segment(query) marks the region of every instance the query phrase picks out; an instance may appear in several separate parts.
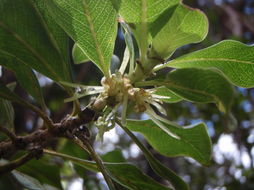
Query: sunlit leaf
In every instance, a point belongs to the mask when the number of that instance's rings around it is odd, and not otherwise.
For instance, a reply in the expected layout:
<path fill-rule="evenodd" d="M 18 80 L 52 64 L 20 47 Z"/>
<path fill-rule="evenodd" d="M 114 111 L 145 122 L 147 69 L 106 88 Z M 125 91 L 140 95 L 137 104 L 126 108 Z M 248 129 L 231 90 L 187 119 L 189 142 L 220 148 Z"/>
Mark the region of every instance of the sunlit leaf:
<path fill-rule="evenodd" d="M 109 70 L 110 62 L 113 52 L 117 30 L 116 10 L 114 8 L 110 0 L 79 0 L 75 1 L 71 0 L 47 0 L 47 6 L 50 12 L 56 21 L 72 38 L 78 45 L 91 61 L 92 61 L 100 68 L 104 75 L 109 76 Z"/>
<path fill-rule="evenodd" d="M 73 45 L 72 54 L 73 60 L 75 64 L 77 64 L 84 63 L 89 61 L 89 59 L 83 51 L 76 42 L 74 46 Z"/>
<path fill-rule="evenodd" d="M 167 88 L 165 87 L 157 87 L 159 88 L 155 88 L 155 92 L 153 94 L 157 95 L 159 99 L 160 96 L 160 100 L 164 101 L 162 102 L 170 103 L 174 103 L 178 102 L 182 100 L 182 98 L 177 95 L 173 92 Z"/>
<path fill-rule="evenodd" d="M 142 11 L 145 10 L 146 12 L 146 16 L 145 18 L 148 23 L 155 21 L 165 10 L 176 5 L 181 1 L 179 0 L 146 0 L 146 3 L 141 4 L 143 0 L 122 0 L 121 3 L 120 3 L 116 1 L 120 7 L 119 13 L 127 23 L 131 23 L 133 24 L 137 23 L 141 23 L 143 18 L 142 17 Z"/>
<path fill-rule="evenodd" d="M 59 26 L 49 12 L 46 5 L 46 1 L 36 0 L 32 0 L 35 6 L 34 7 L 40 17 L 43 24 L 49 36 L 52 43 L 59 54 L 63 63 L 63 68 L 66 73 L 66 76 L 70 75 L 69 70 L 70 65 L 69 62 L 70 62 L 69 49 L 70 49 L 69 44 L 70 39 L 63 29 Z"/>
<path fill-rule="evenodd" d="M 169 62 L 160 68 L 166 67 L 183 68 L 195 67 L 193 68 L 216 68 L 223 72 L 234 85 L 243 87 L 247 88 L 254 87 L 254 46 L 249 46 L 244 44 L 240 42 L 230 40 L 226 40 L 205 49 L 188 54 Z"/>
<path fill-rule="evenodd" d="M 174 51 L 178 48 L 182 46 L 190 43 L 194 43 L 202 41 L 206 36 L 208 32 L 208 21 L 206 16 L 200 10 L 191 8 L 180 3 L 175 9 L 169 9 L 158 18 L 153 24 L 151 28 L 151 32 L 153 40 L 152 41 L 152 49 L 151 56 L 160 58 L 165 59 L 171 56 Z"/>
<path fill-rule="evenodd" d="M 218 107 L 221 111 L 225 112 L 229 111 L 233 98 L 234 92 L 231 83 L 220 73 L 216 71 L 218 70 L 212 69 L 188 68 L 183 69 L 177 69 L 169 73 L 166 79 L 161 79 L 145 82 L 143 83 L 146 85 L 160 85 L 164 86 L 168 88 L 179 96 L 189 101 L 205 103 L 211 102 L 215 102 Z"/>
<path fill-rule="evenodd" d="M 173 7 L 177 5 L 180 1 L 181 0 L 122 0 L 120 4 L 119 5 L 120 7 L 119 12 L 121 17 L 123 18 L 125 22 L 129 24 L 133 31 L 139 46 L 140 50 L 142 54 L 145 54 L 149 44 L 149 35 L 150 37 L 149 31 L 150 23 L 151 23 L 157 19 L 164 11 Z"/>
<path fill-rule="evenodd" d="M 122 31 L 124 36 L 126 47 L 124 54 L 123 61 L 119 70 L 121 73 L 125 73 L 123 72 L 126 68 L 129 61 L 130 62 L 129 71 L 129 73 L 133 72 L 134 70 L 135 53 L 134 44 L 132 37 L 132 33 L 130 27 L 124 22 L 120 22 Z"/>

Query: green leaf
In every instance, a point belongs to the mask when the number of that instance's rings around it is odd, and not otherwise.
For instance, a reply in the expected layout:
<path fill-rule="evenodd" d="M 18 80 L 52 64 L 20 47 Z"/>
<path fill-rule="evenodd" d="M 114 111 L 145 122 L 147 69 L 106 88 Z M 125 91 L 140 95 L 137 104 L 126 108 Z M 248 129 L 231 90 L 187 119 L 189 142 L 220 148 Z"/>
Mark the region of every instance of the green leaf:
<path fill-rule="evenodd" d="M 59 81 L 70 81 L 70 72 L 69 67 L 67 68 L 66 64 L 61 57 L 59 52 L 52 41 L 52 38 L 47 29 L 45 24 L 41 18 L 41 16 L 33 4 L 30 0 L 3 0 L 0 4 L 0 12 L 2 13 L 0 16 L 0 57 L 6 57 L 4 56 L 12 57 L 17 59 L 19 64 L 25 64 L 31 67 L 54 80 Z"/>
<path fill-rule="evenodd" d="M 116 2 L 120 4 L 120 8 L 119 12 L 121 16 L 125 21 L 126 22 L 130 24 L 137 24 L 142 22 L 142 10 L 146 10 L 146 18 L 145 16 L 146 21 L 150 23 L 157 19 L 165 10 L 176 5 L 181 1 L 179 0 L 146 0 L 146 4 L 142 4 L 142 0 L 123 0 L 120 2 L 122 3 Z M 146 7 L 143 6 L 147 5 L 146 6 Z"/>
<path fill-rule="evenodd" d="M 117 30 L 116 10 L 114 8 L 110 0 L 79 0 L 75 1 L 71 0 L 47 0 L 47 6 L 50 12 L 58 24 L 66 31 L 85 53 L 89 59 L 95 63 L 101 70 L 105 76 L 109 76 L 109 70 L 110 62 L 113 52 Z"/>
<path fill-rule="evenodd" d="M 42 159 L 38 160 L 32 160 L 18 168 L 17 170 L 27 175 L 32 176 L 37 179 L 40 183 L 45 184 L 46 184 L 62 189 L 61 182 L 60 173 L 60 169 L 57 165 L 51 164 L 50 163 L 48 158 L 44 156 Z"/>
<path fill-rule="evenodd" d="M 22 88 L 26 90 L 34 99 L 38 101 L 43 109 L 46 109 L 46 106 L 43 95 L 42 90 L 39 83 L 37 78 L 35 75 L 35 74 L 31 68 L 23 64 L 18 64 L 17 62 L 17 64 L 14 71 L 16 75 L 18 81 Z"/>
<path fill-rule="evenodd" d="M 4 126 L 9 128 L 10 129 L 14 129 L 14 119 L 15 115 L 13 107 L 11 102 L 7 100 L 0 98 L 0 124 L 4 125 Z M 10 91 L 13 91 L 16 85 L 16 83 L 9 83 L 7 86 Z M 1 81 L 0 84 L 1 86 Z"/>
<path fill-rule="evenodd" d="M 104 162 L 113 162 L 115 163 L 126 162 L 126 161 L 123 155 L 121 150 L 120 149 L 116 149 L 112 151 L 107 153 L 102 156 L 101 157 Z"/>
<path fill-rule="evenodd" d="M 2 58 L 0 64 L 7 68 L 7 69 L 12 70 L 15 74 L 19 83 L 23 89 L 24 89 L 36 100 L 40 103 L 43 108 L 47 107 L 45 105 L 45 104 L 41 88 L 37 79 L 37 78 L 31 68 L 27 66 L 24 64 L 18 62 L 17 59 L 10 56 L 0 56 Z"/>
<path fill-rule="evenodd" d="M 16 183 L 13 183 L 13 177 L 10 173 L 6 173 L 8 174 L 1 175 L 0 182 L 0 189 L 7 190 L 13 190 L 11 189 L 20 190 L 24 190 L 20 187 L 18 186 L 21 186 Z"/>
<path fill-rule="evenodd" d="M 89 59 L 86 55 L 84 51 L 81 49 L 77 43 L 75 43 L 72 50 L 72 55 L 74 63 L 77 64 L 84 63 L 89 61 Z"/>
<path fill-rule="evenodd" d="M 1 124 L 10 129 L 14 129 L 14 112 L 13 107 L 10 101 L 6 100 L 0 98 L 0 126 Z"/>
<path fill-rule="evenodd" d="M 62 139 L 60 143 L 57 144 L 60 145 L 58 149 L 57 148 L 58 152 L 60 152 L 65 154 L 72 155 L 74 157 L 78 157 L 80 158 L 87 159 L 89 158 L 89 154 L 81 148 L 71 141 L 66 139 Z M 88 177 L 86 171 L 87 170 L 83 167 L 74 163 L 73 167 L 79 176 L 85 179 Z"/>
<path fill-rule="evenodd" d="M 129 164 L 121 164 L 117 163 L 115 164 L 105 164 L 106 168 L 109 170 L 111 178 L 123 186 L 129 189 L 142 190 L 165 190 L 169 190 L 172 188 L 168 188 L 164 186 L 163 186 L 152 179 L 139 170 L 136 166 Z"/>
<path fill-rule="evenodd" d="M 24 100 L 23 100 L 18 96 L 15 94 L 0 81 L 0 97 L 2 97 L 4 99 L 9 100 L 11 101 L 21 103 L 19 104 L 24 104 Z"/>
<path fill-rule="evenodd" d="M 89 154 L 81 148 L 78 146 L 73 142 L 69 140 L 63 139 L 62 138 L 61 143 L 58 144 L 60 145 L 57 150 L 62 153 L 74 156 L 74 157 L 78 157 L 82 158 L 87 159 L 89 158 Z"/>
<path fill-rule="evenodd" d="M 174 52 L 178 48 L 187 44 L 192 43 L 196 43 L 202 41 L 206 36 L 208 32 L 208 20 L 206 16 L 200 10 L 191 8 L 185 5 L 181 4 L 174 9 L 169 9 L 154 22 L 151 27 L 151 32 L 153 40 L 152 41 L 152 48 L 151 57 L 157 57 L 162 59 L 166 59 L 170 57 Z"/>
<path fill-rule="evenodd" d="M 183 127 L 170 125 L 165 123 L 163 123 L 169 130 L 180 137 L 180 139 L 174 138 L 162 130 L 154 123 L 150 120 L 128 120 L 126 127 L 131 130 L 142 133 L 147 140 L 157 151 L 166 156 L 172 157 L 175 156 L 186 156 L 191 157 L 202 164 L 207 165 L 210 163 L 211 155 L 211 142 L 207 132 L 205 124 L 201 123 L 196 125 Z"/>
<path fill-rule="evenodd" d="M 178 176 L 171 170 L 165 166 L 152 155 L 151 153 L 139 140 L 131 131 L 121 124 L 122 123 L 117 122 L 119 125 L 129 136 L 137 145 L 142 151 L 144 155 L 149 162 L 150 165 L 155 172 L 157 174 L 163 178 L 167 180 L 174 186 L 176 190 L 189 190 L 189 188 L 187 184 Z"/>
<path fill-rule="evenodd" d="M 155 88 L 155 92 L 152 94 L 154 94 L 162 97 L 159 99 L 166 103 L 174 103 L 178 102 L 182 100 L 182 98 L 177 95 L 173 92 L 167 88 L 165 87 L 157 87 L 159 88 Z"/>
<path fill-rule="evenodd" d="M 189 190 L 189 188 L 187 184 L 173 171 L 165 166 L 160 162 L 152 156 L 152 154 L 149 155 L 145 154 L 146 157 L 150 164 L 152 168 L 155 172 L 156 173 L 163 178 L 167 180 L 178 190 L 178 189 L 185 190 Z"/>
<path fill-rule="evenodd" d="M 104 166 L 106 167 L 109 172 L 110 177 L 116 182 L 125 187 L 128 189 L 143 190 L 171 190 L 171 188 L 166 187 L 160 184 L 142 172 L 135 166 L 130 164 L 122 163 L 114 163 L 104 162 Z M 97 172 L 99 171 L 95 163 L 91 161 L 85 160 L 67 155 L 47 150 L 47 151 L 44 152 L 52 155 L 57 156 L 70 160 L 75 163 L 87 169 L 92 171 Z"/>
<path fill-rule="evenodd" d="M 211 102 L 215 102 L 219 109 L 223 112 L 228 112 L 230 108 L 233 99 L 234 91 L 230 82 L 219 72 L 215 69 L 186 68 L 184 69 L 177 69 L 169 73 L 166 79 L 161 79 L 152 81 L 144 82 L 146 86 L 147 85 L 161 85 L 165 86 L 175 93 L 179 96 L 189 101 L 205 103 Z"/>
<path fill-rule="evenodd" d="M 123 61 L 119 70 L 122 74 L 123 74 L 127 66 L 128 62 L 130 62 L 129 71 L 129 73 L 132 73 L 134 71 L 135 55 L 134 42 L 133 44 L 132 33 L 130 27 L 124 22 L 120 22 L 121 26 L 122 32 L 124 36 L 126 47 L 124 54 Z"/>
<path fill-rule="evenodd" d="M 52 42 L 52 43 L 61 57 L 63 61 L 64 72 L 65 71 L 66 72 L 66 76 L 70 75 L 70 71 L 69 66 L 70 68 L 70 57 L 68 51 L 69 53 L 69 40 L 70 40 L 68 36 L 62 28 L 58 25 L 50 14 L 47 8 L 46 1 L 36 0 L 32 0 L 35 6 L 35 8 L 39 15 L 41 19 L 41 21 L 45 27 L 46 30 Z"/>
<path fill-rule="evenodd" d="M 13 102 L 15 102 L 34 111 L 36 113 L 48 124 L 46 125 L 52 125 L 47 116 L 38 108 L 32 104 L 24 100 L 17 95 L 12 92 L 0 81 L 0 97 L 5 98 L 3 99 L 9 100 Z"/>
<path fill-rule="evenodd" d="M 188 54 L 169 62 L 161 67 L 188 68 L 188 67 L 203 68 L 217 68 L 226 75 L 233 84 L 239 86 L 247 88 L 254 87 L 254 46 L 249 46 L 244 44 L 240 42 L 230 40 L 226 40 L 205 49 Z"/>
<path fill-rule="evenodd" d="M 13 173 L 12 174 L 22 186 L 30 190 L 46 190 L 42 184 L 36 179 L 32 177 L 22 173 L 15 170 L 11 172 Z"/>
<path fill-rule="evenodd" d="M 141 60 L 142 60 L 142 56 L 145 56 L 149 43 L 150 36 L 149 33 L 149 25 L 161 15 L 164 11 L 177 5 L 180 1 L 181 0 L 122 0 L 120 6 L 119 12 L 121 17 L 123 18 L 125 22 L 129 24 L 132 29 L 135 36 L 140 49 L 141 56 Z"/>
<path fill-rule="evenodd" d="M 168 75 L 166 79 L 168 83 L 166 86 L 178 95 L 191 101 L 202 102 L 215 102 L 220 110 L 224 112 L 229 111 L 233 98 L 234 92 L 232 87 L 228 80 L 224 76 L 212 69 L 208 70 L 191 68 L 185 69 L 178 69 L 172 72 Z M 172 81 L 172 86 L 171 84 Z"/>

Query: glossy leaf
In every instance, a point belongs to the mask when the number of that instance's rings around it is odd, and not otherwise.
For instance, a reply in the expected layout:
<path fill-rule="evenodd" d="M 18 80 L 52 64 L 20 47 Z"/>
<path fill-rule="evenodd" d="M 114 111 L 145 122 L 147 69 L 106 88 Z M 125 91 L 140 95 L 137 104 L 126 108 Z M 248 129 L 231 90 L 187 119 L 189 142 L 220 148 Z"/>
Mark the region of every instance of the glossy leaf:
<path fill-rule="evenodd" d="M 254 46 L 249 46 L 244 44 L 240 42 L 230 40 L 226 40 L 205 49 L 188 54 L 171 61 L 161 67 L 187 68 L 189 67 L 202 68 L 216 68 L 223 72 L 234 85 L 243 87 L 247 88 L 254 87 L 254 71 L 253 73 L 254 67 Z"/>
<path fill-rule="evenodd" d="M 63 61 L 59 52 L 52 41 L 52 35 L 50 35 L 47 28 L 38 11 L 32 2 L 28 0 L 3 0 L 0 4 L 0 12 L 2 13 L 0 16 L 0 56 L 3 57 L 7 56 L 9 57 L 16 58 L 19 64 L 25 64 L 31 67 L 54 80 L 59 81 L 70 81 L 70 72 L 69 67 L 66 66 L 67 63 Z"/>
<path fill-rule="evenodd" d="M 10 56 L 6 56 L 0 55 L 1 59 L 0 64 L 7 68 L 7 69 L 12 70 L 15 74 L 19 83 L 23 89 L 24 89 L 36 100 L 40 103 L 43 108 L 45 108 L 45 104 L 41 88 L 37 79 L 37 78 L 31 68 L 27 66 L 24 64 L 18 62 L 17 59 Z"/>
<path fill-rule="evenodd" d="M 183 127 L 170 125 L 165 123 L 163 123 L 168 129 L 180 137 L 180 139 L 174 138 L 162 130 L 154 123 L 150 120 L 145 120 L 141 121 L 135 120 L 128 120 L 126 127 L 133 131 L 140 132 L 154 148 L 156 150 L 162 154 L 169 157 L 178 156 L 186 156 L 191 157 L 196 160 L 202 164 L 207 165 L 210 163 L 211 155 L 211 142 L 207 132 L 205 124 L 201 123 L 196 125 Z"/>
<path fill-rule="evenodd" d="M 58 24 L 66 31 L 85 53 L 89 59 L 95 63 L 101 70 L 105 74 L 103 75 L 109 76 L 109 69 L 111 57 L 113 53 L 114 45 L 116 36 L 117 28 L 116 11 L 113 6 L 110 0 L 100 0 L 96 1 L 92 0 L 79 0 L 75 1 L 71 0 L 47 0 L 48 9 Z"/>
<path fill-rule="evenodd" d="M 32 177 L 22 173 L 15 170 L 11 172 L 13 173 L 12 174 L 23 187 L 28 189 L 31 190 L 46 190 L 44 186 L 36 179 Z"/>
<path fill-rule="evenodd" d="M 169 73 L 166 79 L 161 79 L 148 82 L 145 82 L 146 85 L 164 85 L 179 96 L 189 101 L 205 103 L 211 102 L 215 102 L 218 107 L 221 111 L 225 112 L 229 111 L 233 98 L 234 92 L 232 86 L 228 80 L 220 73 L 213 69 L 188 68 L 183 69 L 177 69 Z"/>
<path fill-rule="evenodd" d="M 154 22 L 151 28 L 151 32 L 153 40 L 152 41 L 152 49 L 151 56 L 160 57 L 158 58 L 165 59 L 169 58 L 176 49 L 184 45 L 191 43 L 196 43 L 202 41 L 206 36 L 208 32 L 208 21 L 206 16 L 200 10 L 191 8 L 182 4 L 179 4 L 176 9 L 169 9 Z"/>
<path fill-rule="evenodd" d="M 89 59 L 86 55 L 84 51 L 81 49 L 77 43 L 75 43 L 72 50 L 72 55 L 74 63 L 77 64 L 84 63 L 89 61 Z"/>
<path fill-rule="evenodd" d="M 182 98 L 177 95 L 173 92 L 167 88 L 162 86 L 162 87 L 155 88 L 155 92 L 153 94 L 160 96 L 161 96 L 161 97 L 160 101 L 161 100 L 166 103 L 174 103 L 178 102 L 182 100 Z"/>

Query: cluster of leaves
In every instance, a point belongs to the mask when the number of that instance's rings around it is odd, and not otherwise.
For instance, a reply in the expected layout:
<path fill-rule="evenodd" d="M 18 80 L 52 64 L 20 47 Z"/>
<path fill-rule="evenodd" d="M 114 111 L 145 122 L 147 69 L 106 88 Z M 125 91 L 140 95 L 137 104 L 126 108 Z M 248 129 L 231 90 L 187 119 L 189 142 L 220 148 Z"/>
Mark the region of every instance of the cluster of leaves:
<path fill-rule="evenodd" d="M 202 103 L 214 102 L 222 112 L 229 113 L 234 94 L 232 85 L 249 88 L 254 86 L 253 46 L 248 46 L 236 41 L 226 40 L 205 49 L 182 56 L 173 60 L 169 60 L 176 49 L 185 45 L 202 41 L 206 37 L 208 30 L 208 21 L 205 15 L 199 10 L 188 7 L 179 0 L 85 0 L 47 0 L 43 1 L 35 0 L 2 0 L 0 4 L 0 64 L 15 73 L 18 82 L 34 99 L 43 110 L 47 110 L 40 86 L 34 72 L 34 70 L 48 77 L 58 84 L 73 97 L 72 101 L 81 96 L 72 90 L 70 83 L 73 83 L 71 74 L 68 42 L 70 36 L 75 43 L 73 50 L 73 60 L 77 63 L 82 63 L 90 60 L 101 70 L 106 79 L 110 79 L 115 71 L 110 68 L 117 32 L 118 20 L 125 36 L 126 46 L 124 59 L 116 74 L 119 72 L 130 80 L 133 88 L 150 90 L 158 102 L 175 103 L 183 100 Z M 183 127 L 169 121 L 158 114 L 157 115 L 147 101 L 146 110 L 152 120 L 126 120 L 124 114 L 121 122 L 116 116 L 115 120 L 141 149 L 155 172 L 160 176 L 170 182 L 170 186 L 161 185 L 143 173 L 133 165 L 125 163 L 124 159 L 113 159 L 111 154 L 104 164 L 106 172 L 113 184 L 108 184 L 111 189 L 117 188 L 136 189 L 188 189 L 188 185 L 172 171 L 160 163 L 139 141 L 130 131 L 135 131 L 142 134 L 155 150 L 168 157 L 183 156 L 191 157 L 203 165 L 209 165 L 211 157 L 211 143 L 204 123 Z M 0 125 L 13 128 L 13 110 L 11 102 L 16 102 L 38 113 L 45 121 L 46 125 L 50 125 L 44 113 L 30 103 L 24 100 L 11 91 L 13 85 L 0 83 Z M 12 174 L 25 188 L 34 189 L 62 188 L 56 166 L 46 166 L 55 172 L 51 179 L 47 178 L 47 174 L 34 174 L 31 170 L 37 166 L 33 163 L 28 163 L 26 169 L 22 168 L 18 171 L 13 171 Z M 52 156 L 57 156 L 73 162 L 78 171 L 81 167 L 94 172 L 100 171 L 100 167 L 94 162 L 82 159 L 80 154 L 65 151 L 72 155 L 47 150 L 43 152 Z M 154 73 L 166 67 L 174 68 L 165 76 L 153 76 Z M 129 101 L 128 96 L 126 101 L 122 101 L 124 111 Z M 79 110 L 76 103 L 72 114 L 76 114 Z M 161 106 L 155 103 L 155 107 L 162 112 Z M 37 176 L 37 180 L 33 178 L 27 175 Z M 99 88 L 96 92 L 100 93 L 103 88 Z M 84 95 L 91 95 L 87 91 Z M 100 109 L 102 115 L 106 113 Z"/>

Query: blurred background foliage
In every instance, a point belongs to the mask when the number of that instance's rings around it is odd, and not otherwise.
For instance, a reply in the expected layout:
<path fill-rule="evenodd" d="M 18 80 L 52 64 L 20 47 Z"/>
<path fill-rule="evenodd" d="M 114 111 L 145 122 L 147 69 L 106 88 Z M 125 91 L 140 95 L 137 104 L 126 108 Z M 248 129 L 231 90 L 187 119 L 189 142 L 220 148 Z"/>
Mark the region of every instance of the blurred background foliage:
<path fill-rule="evenodd" d="M 213 104 L 194 104 L 185 101 L 164 106 L 168 113 L 169 118 L 177 122 L 182 125 L 190 125 L 202 121 L 206 123 L 213 143 L 213 160 L 211 166 L 203 167 L 193 160 L 188 158 L 167 158 L 160 155 L 147 145 L 154 155 L 167 166 L 177 172 L 185 181 L 189 183 L 191 190 L 254 190 L 254 93 L 254 89 L 248 89 L 236 88 L 234 102 L 232 109 L 231 115 L 225 115 L 219 112 Z M 193 7 L 198 8 L 204 11 L 209 19 L 210 27 L 208 36 L 202 43 L 185 46 L 175 52 L 172 58 L 207 47 L 224 39 L 234 39 L 249 44 L 254 44 L 254 0 L 184 0 L 184 3 Z M 47 189 L 55 189 L 49 185 L 67 189 L 89 189 L 106 189 L 106 186 L 100 174 L 97 175 L 86 170 L 69 162 L 65 162 L 61 159 L 45 156 L 40 161 L 31 161 L 26 165 L 19 168 L 19 170 L 38 179 L 40 181 L 48 184 Z M 116 127 L 105 134 L 103 143 L 95 141 L 94 145 L 105 161 L 109 160 L 120 161 L 128 160 L 136 164 L 141 168 L 150 176 L 164 183 L 152 170 L 137 146 L 125 135 L 121 129 Z M 37 74 L 40 84 L 43 88 L 44 96 L 52 117 L 55 122 L 59 121 L 67 114 L 71 112 L 71 103 L 62 103 L 67 96 L 62 89 L 50 80 L 39 74 Z M 17 134 L 24 134 L 35 130 L 42 122 L 37 116 L 30 111 L 14 103 L 15 119 L 15 129 Z M 92 63 L 88 62 L 83 64 L 73 65 L 73 75 L 77 83 L 95 85 L 99 84 L 102 76 L 100 72 Z M 84 158 L 89 158 L 85 152 L 69 142 L 62 140 L 59 143 L 52 144 L 52 148 L 67 154 Z M 119 64 L 122 59 L 125 46 L 123 36 L 119 28 L 115 51 L 114 64 Z M 0 183 L 0 189 L 22 189 L 13 181 L 15 179 L 7 175 L 1 178 Z M 1 75 L 1 79 L 6 83 L 10 83 L 15 81 L 14 73 L 2 68 Z M 14 91 L 26 99 L 32 100 L 18 84 Z M 130 115 L 130 117 L 136 118 L 140 117 L 144 119 L 147 115 Z M 82 107 L 88 103 L 89 99 L 82 99 Z M 94 134 L 98 131 L 95 127 L 90 126 Z M 140 139 L 144 138 L 137 134 Z M 61 184 L 58 182 L 61 177 Z M 71 46 L 74 42 L 70 42 Z M 159 74 L 164 74 L 165 71 Z M 2 139 L 6 137 L 1 136 Z"/>

